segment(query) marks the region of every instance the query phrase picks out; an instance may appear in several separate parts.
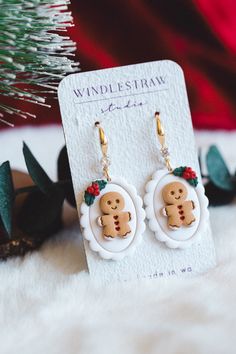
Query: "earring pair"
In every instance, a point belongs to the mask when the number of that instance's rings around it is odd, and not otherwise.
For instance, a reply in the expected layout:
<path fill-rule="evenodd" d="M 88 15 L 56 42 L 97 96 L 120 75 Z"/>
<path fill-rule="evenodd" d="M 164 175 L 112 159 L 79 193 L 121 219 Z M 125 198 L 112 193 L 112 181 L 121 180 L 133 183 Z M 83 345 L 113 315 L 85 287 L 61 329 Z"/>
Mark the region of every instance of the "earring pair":
<path fill-rule="evenodd" d="M 84 193 L 84 198 L 80 210 L 80 222 L 84 238 L 88 241 L 91 249 L 96 252 L 104 259 L 119 260 L 133 253 L 140 242 L 145 229 L 145 216 L 148 220 L 149 228 L 153 231 L 157 240 L 165 243 L 168 248 L 186 248 L 198 239 L 206 225 L 208 214 L 207 207 L 208 201 L 205 196 L 203 186 L 199 182 L 196 174 L 190 167 L 182 166 L 173 169 L 170 162 L 170 155 L 166 142 L 164 129 L 160 117 L 160 113 L 156 111 L 155 115 L 157 135 L 161 146 L 160 151 L 165 167 L 156 171 L 146 186 L 146 193 L 144 197 L 145 211 L 143 207 L 143 202 L 133 185 L 129 184 L 121 177 L 110 176 L 109 168 L 110 162 L 108 155 L 108 141 L 104 131 L 99 122 L 94 123 L 99 133 L 99 138 L 102 154 L 101 164 L 103 177 L 95 180 L 89 185 Z"/>

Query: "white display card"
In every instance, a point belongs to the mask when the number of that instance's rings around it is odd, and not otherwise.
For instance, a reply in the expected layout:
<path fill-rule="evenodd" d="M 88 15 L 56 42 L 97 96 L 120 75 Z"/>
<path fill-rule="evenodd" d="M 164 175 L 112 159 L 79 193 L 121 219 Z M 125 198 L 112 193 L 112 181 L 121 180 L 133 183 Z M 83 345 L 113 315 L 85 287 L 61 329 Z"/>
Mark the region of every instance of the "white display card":
<path fill-rule="evenodd" d="M 108 139 L 108 153 L 111 160 L 110 173 L 114 176 L 123 178 L 130 184 L 135 186 L 139 195 L 143 198 L 145 191 L 145 186 L 155 171 L 164 167 L 159 150 L 160 148 L 156 133 L 155 110 L 160 112 L 166 135 L 166 140 L 171 156 L 172 166 L 192 166 L 200 175 L 190 112 L 186 90 L 183 72 L 179 65 L 169 60 L 164 60 L 88 72 L 73 74 L 64 78 L 60 84 L 58 94 L 70 165 L 78 210 L 83 199 L 83 194 L 88 185 L 94 180 L 102 177 L 101 161 L 101 152 L 97 129 L 95 125 L 96 120 L 100 122 Z M 209 224 L 201 237 L 201 241 L 197 242 L 187 249 L 170 249 L 156 239 L 153 233 L 147 225 L 141 242 L 132 256 L 128 256 L 120 261 L 106 260 L 100 258 L 98 254 L 90 250 L 86 240 L 85 245 L 88 266 L 91 276 L 101 278 L 105 281 L 118 280 L 126 280 L 138 278 L 153 278 L 183 276 L 189 276 L 204 272 L 215 265 L 215 252 Z"/>

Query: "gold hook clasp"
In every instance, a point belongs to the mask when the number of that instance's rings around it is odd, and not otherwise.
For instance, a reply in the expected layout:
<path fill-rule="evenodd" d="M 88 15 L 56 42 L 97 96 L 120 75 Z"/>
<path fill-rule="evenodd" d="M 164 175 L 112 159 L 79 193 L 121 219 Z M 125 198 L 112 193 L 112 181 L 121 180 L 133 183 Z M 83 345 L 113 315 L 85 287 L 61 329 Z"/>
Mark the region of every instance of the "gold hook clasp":
<path fill-rule="evenodd" d="M 103 156 L 101 161 L 105 178 L 109 181 L 111 181 L 111 179 L 109 175 L 109 167 L 110 163 L 109 159 L 107 155 L 108 147 L 108 142 L 107 138 L 103 129 L 100 125 L 100 122 L 96 122 L 95 125 L 99 130 L 99 136 L 102 153 Z"/>
<path fill-rule="evenodd" d="M 159 112 L 155 112 L 156 123 L 157 129 L 157 134 L 161 145 L 164 145 L 165 143 L 165 134 L 164 127 L 162 125 L 160 118 L 160 114 Z"/>
<path fill-rule="evenodd" d="M 165 133 L 164 128 L 161 122 L 160 116 L 160 112 L 155 112 L 156 124 L 158 138 L 161 145 L 161 149 L 160 149 L 162 157 L 164 158 L 167 169 L 171 172 L 172 170 L 172 166 L 171 168 L 169 153 L 168 148 L 165 143 Z"/>
<path fill-rule="evenodd" d="M 99 129 L 99 133 L 100 143 L 103 155 L 106 155 L 107 154 L 108 146 L 108 141 L 106 137 L 105 133 L 102 127 L 101 127 L 99 122 L 96 122 L 95 125 Z"/>

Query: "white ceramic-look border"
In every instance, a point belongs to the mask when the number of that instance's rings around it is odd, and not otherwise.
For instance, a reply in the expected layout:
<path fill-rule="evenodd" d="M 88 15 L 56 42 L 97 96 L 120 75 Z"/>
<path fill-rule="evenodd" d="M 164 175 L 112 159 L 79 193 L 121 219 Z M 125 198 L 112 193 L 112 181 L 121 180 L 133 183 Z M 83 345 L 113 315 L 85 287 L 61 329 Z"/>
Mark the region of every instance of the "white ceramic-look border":
<path fill-rule="evenodd" d="M 127 256 L 132 254 L 142 239 L 142 235 L 145 230 L 145 212 L 142 206 L 142 200 L 138 195 L 134 186 L 129 184 L 122 178 L 112 177 L 110 182 L 108 182 L 105 188 L 101 191 L 99 196 L 95 198 L 94 204 L 89 206 L 84 202 L 82 202 L 80 210 L 80 222 L 82 229 L 83 236 L 88 242 L 91 249 L 99 254 L 102 259 L 110 259 L 115 261 L 120 260 Z M 113 191 L 121 193 L 125 200 L 125 207 L 124 211 L 128 211 L 131 212 L 131 217 L 130 226 L 132 231 L 128 238 L 123 239 L 121 238 L 116 238 L 112 240 L 107 240 L 102 237 L 102 228 L 97 223 L 97 219 L 101 214 L 99 203 L 100 198 L 109 191 Z"/>
<path fill-rule="evenodd" d="M 195 188 L 189 184 L 182 178 L 175 176 L 164 169 L 165 170 L 160 170 L 154 173 L 151 180 L 146 184 L 146 194 L 144 198 L 145 208 L 147 218 L 149 221 L 149 228 L 155 233 L 155 237 L 161 242 L 165 243 L 168 248 L 186 248 L 191 246 L 194 242 L 199 241 L 202 234 L 206 227 L 209 216 L 208 208 L 208 200 L 205 194 L 204 188 L 200 182 Z M 188 199 L 193 200 L 196 206 L 197 207 L 193 211 L 196 217 L 196 222 L 190 227 L 184 227 L 174 231 L 169 228 L 167 224 L 167 218 L 162 215 L 161 211 L 165 205 L 162 199 L 162 188 L 168 183 L 176 181 L 176 180 L 181 182 L 187 187 L 188 193 Z"/>

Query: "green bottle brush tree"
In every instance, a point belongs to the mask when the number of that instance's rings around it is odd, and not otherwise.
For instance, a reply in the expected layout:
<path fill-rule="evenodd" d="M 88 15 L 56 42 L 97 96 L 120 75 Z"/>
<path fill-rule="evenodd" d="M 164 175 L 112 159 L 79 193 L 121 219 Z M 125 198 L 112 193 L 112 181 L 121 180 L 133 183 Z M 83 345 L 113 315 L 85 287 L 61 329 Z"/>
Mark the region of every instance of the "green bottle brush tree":
<path fill-rule="evenodd" d="M 66 28 L 73 26 L 71 13 L 68 10 L 69 0 L 53 1 L 55 0 L 0 0 L 0 121 L 10 126 L 14 126 L 13 118 L 17 115 L 23 118 L 30 118 L 35 117 L 32 113 L 23 111 L 15 107 L 15 102 L 23 100 L 35 104 L 47 106 L 46 102 L 46 98 L 50 96 L 54 97 L 56 93 L 58 84 L 66 74 L 78 71 L 78 64 L 73 61 L 74 52 L 76 48 L 75 44 L 66 34 Z"/>

